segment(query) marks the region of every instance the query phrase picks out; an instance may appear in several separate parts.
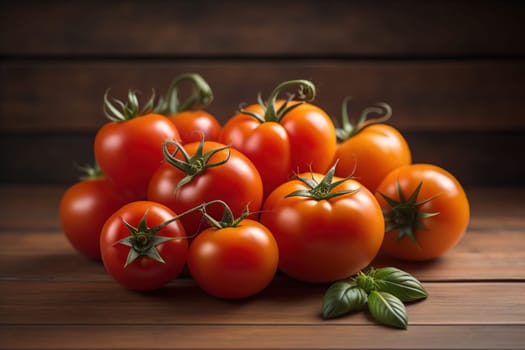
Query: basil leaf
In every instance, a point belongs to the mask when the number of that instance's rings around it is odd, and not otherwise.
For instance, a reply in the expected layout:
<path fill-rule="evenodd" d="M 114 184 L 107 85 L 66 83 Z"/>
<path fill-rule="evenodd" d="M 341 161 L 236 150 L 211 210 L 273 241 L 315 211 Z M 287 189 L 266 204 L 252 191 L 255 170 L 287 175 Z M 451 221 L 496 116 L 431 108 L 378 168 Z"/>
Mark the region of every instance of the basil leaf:
<path fill-rule="evenodd" d="M 378 291 L 372 291 L 368 297 L 368 307 L 371 314 L 377 321 L 383 324 L 398 328 L 406 329 L 408 324 L 408 316 L 404 305 L 401 300 L 390 293 Z"/>
<path fill-rule="evenodd" d="M 387 267 L 370 271 L 370 276 L 374 279 L 376 290 L 390 293 L 400 299 L 401 301 L 406 302 L 414 301 L 426 298 L 428 294 L 422 284 L 414 277 L 410 274 L 406 272 L 393 267 Z"/>
<path fill-rule="evenodd" d="M 367 293 L 354 282 L 356 281 L 339 281 L 330 286 L 324 296 L 322 308 L 322 316 L 324 319 L 337 317 L 350 312 L 361 310 L 366 305 L 367 299 Z"/>

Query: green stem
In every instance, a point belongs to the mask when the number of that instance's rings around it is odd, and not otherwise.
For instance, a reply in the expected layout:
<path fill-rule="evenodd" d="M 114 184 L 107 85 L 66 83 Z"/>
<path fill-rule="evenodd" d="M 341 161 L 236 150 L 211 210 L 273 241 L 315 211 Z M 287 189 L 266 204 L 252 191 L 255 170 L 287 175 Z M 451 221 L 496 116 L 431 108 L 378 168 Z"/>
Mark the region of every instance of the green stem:
<path fill-rule="evenodd" d="M 337 137 L 340 141 L 346 140 L 356 135 L 369 126 L 376 124 L 383 123 L 390 119 L 392 114 L 392 110 L 390 106 L 383 102 L 376 103 L 374 106 L 368 107 L 363 110 L 359 119 L 355 125 L 350 122 L 348 111 L 348 103 L 351 99 L 351 97 L 346 97 L 342 104 L 342 115 L 341 119 L 342 123 L 342 128 L 338 128 L 336 131 Z M 370 116 L 377 113 L 378 117 L 372 118 Z"/>
<path fill-rule="evenodd" d="M 307 80 L 291 80 L 280 83 L 277 87 L 276 86 L 265 103 L 259 95 L 258 98 L 258 102 L 261 106 L 264 112 L 264 116 L 254 112 L 246 111 L 241 107 L 239 109 L 241 113 L 252 116 L 262 123 L 265 122 L 275 122 L 279 123 L 285 115 L 305 102 L 309 102 L 313 101 L 316 95 L 316 89 L 314 84 Z M 277 110 L 276 103 L 278 98 L 282 91 L 294 86 L 297 86 L 297 96 L 294 94 L 290 94 L 283 105 Z M 289 106 L 289 104 L 295 97 L 297 101 Z"/>
<path fill-rule="evenodd" d="M 177 76 L 171 83 L 165 96 L 161 97 L 155 111 L 165 115 L 173 115 L 188 110 L 193 110 L 202 109 L 208 106 L 212 102 L 214 97 L 212 90 L 207 82 L 203 78 L 202 76 L 196 73 L 187 73 Z M 182 102 L 179 99 L 178 89 L 183 82 L 189 82 L 192 84 L 193 92 L 187 99 Z"/>

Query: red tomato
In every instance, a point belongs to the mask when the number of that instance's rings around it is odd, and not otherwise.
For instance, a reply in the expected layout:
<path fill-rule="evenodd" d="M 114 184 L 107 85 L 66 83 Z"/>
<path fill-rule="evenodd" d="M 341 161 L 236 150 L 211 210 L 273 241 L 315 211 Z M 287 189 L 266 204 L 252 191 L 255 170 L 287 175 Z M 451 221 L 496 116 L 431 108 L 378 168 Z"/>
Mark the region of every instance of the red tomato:
<path fill-rule="evenodd" d="M 333 177 L 334 167 L 323 177 L 322 173 L 301 174 L 298 179 L 286 182 L 273 191 L 266 200 L 261 215 L 261 221 L 273 234 L 279 247 L 279 268 L 286 274 L 298 280 L 309 282 L 330 282 L 349 277 L 367 266 L 377 254 L 383 238 L 384 223 L 381 210 L 372 193 L 355 180 Z"/>
<path fill-rule="evenodd" d="M 165 96 L 161 98 L 158 105 L 155 110 L 156 112 L 170 117 L 170 120 L 174 123 L 178 130 L 183 143 L 197 142 L 203 139 L 210 141 L 219 141 L 221 127 L 216 118 L 204 110 L 213 100 L 213 93 L 209 85 L 199 74 L 193 73 L 185 73 L 176 77 L 171 84 Z M 193 92 L 187 99 L 182 102 L 179 95 L 179 88 L 184 82 L 188 82 L 192 84 Z"/>
<path fill-rule="evenodd" d="M 106 269 L 115 280 L 127 288 L 137 290 L 152 290 L 160 288 L 177 277 L 184 267 L 187 255 L 188 245 L 183 228 L 179 221 L 174 221 L 163 227 L 158 226 L 177 216 L 172 210 L 160 204 L 147 201 L 135 201 L 124 206 L 113 214 L 107 221 L 103 227 L 100 238 L 100 244 L 103 262 Z"/>
<path fill-rule="evenodd" d="M 318 172 L 325 172 L 332 164 L 336 148 L 336 137 L 335 130 L 332 120 L 323 110 L 316 106 L 308 103 L 295 101 L 276 101 L 277 96 L 283 88 L 293 85 L 299 85 L 308 99 L 312 100 L 315 95 L 315 87 L 311 82 L 301 80 L 281 83 L 272 93 L 266 104 L 255 104 L 244 108 L 242 112 L 232 117 L 224 126 L 221 136 L 222 143 L 231 145 L 242 152 L 253 162 L 260 173 L 262 178 L 265 196 L 276 187 L 289 179 L 293 174 L 310 170 Z M 291 110 L 286 108 L 300 104 Z"/>
<path fill-rule="evenodd" d="M 164 204 L 176 212 L 180 213 L 206 202 L 221 200 L 227 203 L 234 215 L 238 216 L 248 207 L 251 213 L 260 210 L 262 202 L 262 183 L 259 173 L 250 160 L 238 151 L 222 144 L 210 141 L 187 144 L 183 147 L 179 145 L 179 150 L 175 157 L 168 155 L 165 161 L 152 177 L 148 189 L 148 199 Z M 180 218 L 182 223 L 189 236 L 195 235 L 206 227 L 201 215 L 196 212 Z M 218 206 L 211 206 L 208 210 L 213 217 L 219 217 L 222 213 L 222 208 Z M 185 161 L 186 165 L 177 166 L 177 162 Z M 209 159 L 205 160 L 206 154 L 210 154 Z M 184 159 L 185 152 L 190 159 Z M 187 176 L 193 171 L 193 175 Z"/>
<path fill-rule="evenodd" d="M 415 164 L 398 168 L 391 172 L 382 182 L 377 189 L 376 196 L 385 214 L 386 231 L 382 249 L 387 254 L 397 258 L 409 260 L 428 260 L 440 256 L 457 244 L 466 231 L 469 221 L 469 204 L 466 194 L 458 180 L 451 174 L 442 168 L 428 164 Z"/>
<path fill-rule="evenodd" d="M 233 227 L 218 228 L 212 227 L 200 233 L 191 243 L 188 258 L 188 267 L 191 275 L 198 285 L 208 293 L 219 298 L 242 298 L 254 295 L 264 289 L 272 280 L 277 269 L 278 261 L 278 248 L 274 238 L 269 230 L 258 222 L 249 219 L 245 219 Z"/>
<path fill-rule="evenodd" d="M 61 224 L 66 237 L 76 250 L 89 258 L 100 259 L 101 257 L 99 243 L 101 230 L 106 220 L 118 209 L 130 201 L 121 192 L 117 190 L 112 182 L 102 177 L 80 181 L 68 188 L 61 198 L 59 211 Z"/>
<path fill-rule="evenodd" d="M 114 182 L 120 188 L 136 198 L 145 199 L 148 184 L 151 176 L 161 163 L 163 159 L 163 141 L 172 140 L 180 141 L 180 136 L 174 124 L 164 116 L 156 114 L 132 115 L 121 113 L 119 117 L 108 115 L 114 120 L 106 124 L 97 132 L 94 144 L 95 158 L 103 173 Z M 109 102 L 106 94 L 106 104 Z M 130 98 L 130 101 L 136 101 L 136 99 Z M 112 110 L 112 114 L 119 112 Z"/>
<path fill-rule="evenodd" d="M 398 130 L 391 126 L 381 123 L 390 117 L 391 113 L 390 107 L 385 104 L 378 104 L 382 109 L 376 108 L 368 108 L 363 114 L 359 123 L 354 127 L 349 123 L 347 114 L 345 101 L 343 112 L 343 128 L 336 130 L 341 141 L 338 145 L 335 157 L 339 162 L 336 171 L 337 176 L 345 177 L 351 175 L 371 191 L 374 192 L 377 187 L 388 173 L 398 167 L 411 164 L 411 153 L 407 142 Z M 383 109 L 387 113 L 382 118 L 375 120 L 366 120 L 368 114 L 372 112 L 380 113 Z"/>
<path fill-rule="evenodd" d="M 217 120 L 208 112 L 201 110 L 196 110 L 194 111 L 185 111 L 174 114 L 170 116 L 170 119 L 174 124 L 178 130 L 183 144 L 200 141 L 203 138 L 208 141 L 219 141 L 221 130 L 221 126 Z"/>

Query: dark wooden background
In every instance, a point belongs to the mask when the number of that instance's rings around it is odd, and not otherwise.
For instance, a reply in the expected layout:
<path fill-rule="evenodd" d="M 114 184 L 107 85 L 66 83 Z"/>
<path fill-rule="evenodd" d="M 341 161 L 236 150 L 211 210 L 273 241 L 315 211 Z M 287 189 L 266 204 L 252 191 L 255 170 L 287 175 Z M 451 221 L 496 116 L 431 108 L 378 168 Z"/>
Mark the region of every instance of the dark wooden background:
<path fill-rule="evenodd" d="M 522 185 L 525 177 L 524 155 L 525 133 L 525 48 L 524 41 L 525 11 L 521 1 L 193 1 L 1 1 L 0 17 L 0 183 L 66 184 L 74 182 L 78 174 L 73 165 L 93 162 L 92 142 L 96 131 L 105 121 L 101 111 L 103 93 L 110 87 L 114 96 L 123 97 L 129 87 L 150 93 L 152 87 L 162 93 L 177 74 L 190 71 L 201 73 L 211 84 L 216 98 L 209 110 L 222 122 L 231 116 L 240 102 L 253 102 L 259 90 L 266 96 L 275 85 L 285 79 L 310 78 L 318 87 L 317 103 L 338 120 L 341 100 L 349 94 L 354 97 L 351 109 L 355 118 L 366 105 L 379 101 L 389 102 L 395 112 L 390 122 L 404 133 L 412 148 L 414 161 L 435 163 L 449 169 L 467 186 Z"/>

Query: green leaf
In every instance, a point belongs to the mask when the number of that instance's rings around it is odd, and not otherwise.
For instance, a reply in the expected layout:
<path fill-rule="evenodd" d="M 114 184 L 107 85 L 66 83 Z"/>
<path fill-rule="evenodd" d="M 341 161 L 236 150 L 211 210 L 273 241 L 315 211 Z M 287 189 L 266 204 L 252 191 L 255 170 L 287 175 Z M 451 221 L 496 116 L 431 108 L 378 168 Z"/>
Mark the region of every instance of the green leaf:
<path fill-rule="evenodd" d="M 367 292 L 361 288 L 353 281 L 340 281 L 331 285 L 325 294 L 322 307 L 322 316 L 324 319 L 337 317 L 350 312 L 361 310 L 366 304 L 367 300 Z"/>
<path fill-rule="evenodd" d="M 380 323 L 390 326 L 398 328 L 406 329 L 408 324 L 408 317 L 405 306 L 399 298 L 389 293 L 375 290 L 370 293 L 368 297 L 368 307 L 370 312 L 374 319 Z"/>
<path fill-rule="evenodd" d="M 375 286 L 376 290 L 389 293 L 395 296 L 404 302 L 410 302 L 426 298 L 428 294 L 422 284 L 415 277 L 408 273 L 399 269 L 392 267 L 385 267 L 370 272 L 370 276 L 375 280 Z"/>
<path fill-rule="evenodd" d="M 390 293 L 373 290 L 368 296 L 368 309 L 373 318 L 378 322 L 388 326 L 399 328 L 406 329 L 408 325 L 408 315 L 402 301 Z"/>

